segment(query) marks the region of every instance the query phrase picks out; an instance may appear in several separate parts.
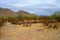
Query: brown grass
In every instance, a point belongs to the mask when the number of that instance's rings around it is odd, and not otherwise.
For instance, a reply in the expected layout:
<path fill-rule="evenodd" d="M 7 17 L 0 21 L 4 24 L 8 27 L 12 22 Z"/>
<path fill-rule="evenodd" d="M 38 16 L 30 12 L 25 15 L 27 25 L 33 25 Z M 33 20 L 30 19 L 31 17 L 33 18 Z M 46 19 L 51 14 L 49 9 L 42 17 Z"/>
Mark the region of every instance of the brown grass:
<path fill-rule="evenodd" d="M 21 25 L 14 25 L 9 23 L 5 23 L 7 24 L 3 27 L 2 27 L 1 31 L 2 35 L 2 38 L 0 38 L 2 40 L 60 40 L 60 29 L 57 29 L 55 30 L 51 28 L 52 29 L 46 29 L 46 26 L 44 26 L 40 23 L 31 24 L 33 25 L 28 27 Z"/>

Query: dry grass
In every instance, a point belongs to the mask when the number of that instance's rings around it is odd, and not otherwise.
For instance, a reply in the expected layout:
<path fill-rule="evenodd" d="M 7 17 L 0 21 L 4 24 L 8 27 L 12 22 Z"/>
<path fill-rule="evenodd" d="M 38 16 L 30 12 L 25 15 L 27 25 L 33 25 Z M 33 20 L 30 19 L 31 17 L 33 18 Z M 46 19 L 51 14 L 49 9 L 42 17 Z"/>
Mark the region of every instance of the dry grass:
<path fill-rule="evenodd" d="M 57 30 L 51 29 L 45 29 L 47 28 L 40 23 L 32 24 L 32 26 L 24 27 L 26 26 L 20 25 L 15 25 L 8 23 L 3 27 L 2 28 L 1 30 L 2 36 L 1 40 L 60 40 L 60 29 L 55 29 Z"/>

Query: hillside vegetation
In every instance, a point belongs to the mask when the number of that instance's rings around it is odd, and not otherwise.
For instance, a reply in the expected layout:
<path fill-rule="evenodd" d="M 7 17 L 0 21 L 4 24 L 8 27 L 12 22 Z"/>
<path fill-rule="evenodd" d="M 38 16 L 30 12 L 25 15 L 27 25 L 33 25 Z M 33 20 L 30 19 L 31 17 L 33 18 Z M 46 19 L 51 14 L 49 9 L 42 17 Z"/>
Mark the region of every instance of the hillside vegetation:
<path fill-rule="evenodd" d="M 3 26 L 5 22 L 11 22 L 13 24 L 20 24 L 17 22 L 21 22 L 19 23 L 23 22 L 24 24 L 24 21 L 31 21 L 33 23 L 38 23 L 42 22 L 46 24 L 47 26 L 47 23 L 51 22 L 52 23 L 54 22 L 52 21 L 59 22 L 60 22 L 60 11 L 56 12 L 53 14 L 49 16 L 40 16 L 33 14 L 28 13 L 30 12 L 22 11 L 23 10 L 16 12 L 12 11 L 9 9 L 0 8 L 0 26 Z M 32 21 L 33 20 L 35 21 Z M 41 20 L 42 20 L 42 21 L 41 22 Z"/>

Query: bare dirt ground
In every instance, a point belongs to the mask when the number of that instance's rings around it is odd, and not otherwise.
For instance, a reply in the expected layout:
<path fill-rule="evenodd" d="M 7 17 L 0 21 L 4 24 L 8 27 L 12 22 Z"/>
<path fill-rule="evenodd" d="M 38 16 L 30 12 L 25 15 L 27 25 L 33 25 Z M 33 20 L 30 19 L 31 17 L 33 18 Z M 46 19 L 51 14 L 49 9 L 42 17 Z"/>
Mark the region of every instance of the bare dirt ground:
<path fill-rule="evenodd" d="M 60 29 L 54 29 L 56 30 L 50 29 L 44 29 L 43 25 L 39 23 L 33 24 L 31 25 L 33 26 L 27 27 L 26 27 L 22 25 L 14 25 L 9 23 L 5 23 L 7 24 L 3 27 L 2 26 L 1 32 L 1 36 L 0 40 L 60 40 Z"/>

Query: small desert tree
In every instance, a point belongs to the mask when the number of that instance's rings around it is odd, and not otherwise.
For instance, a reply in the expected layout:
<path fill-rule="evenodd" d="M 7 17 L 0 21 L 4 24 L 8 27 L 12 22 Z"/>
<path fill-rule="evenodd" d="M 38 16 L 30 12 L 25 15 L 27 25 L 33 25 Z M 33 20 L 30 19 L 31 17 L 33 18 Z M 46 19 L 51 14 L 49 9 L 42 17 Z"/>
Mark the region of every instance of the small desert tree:
<path fill-rule="evenodd" d="M 60 11 L 58 12 L 56 12 L 50 16 L 50 18 L 55 20 L 60 21 Z"/>
<path fill-rule="evenodd" d="M 7 20 L 7 17 L 2 15 L 0 15 L 0 27 L 2 27 Z"/>
<path fill-rule="evenodd" d="M 38 16 L 33 14 L 29 17 L 33 20 L 37 20 L 38 18 Z"/>
<path fill-rule="evenodd" d="M 8 19 L 8 21 L 12 23 L 12 24 L 16 24 L 17 20 L 16 16 L 9 16 Z"/>
<path fill-rule="evenodd" d="M 22 14 L 18 14 L 17 17 L 16 15 L 17 21 L 23 21 L 24 17 Z"/>

